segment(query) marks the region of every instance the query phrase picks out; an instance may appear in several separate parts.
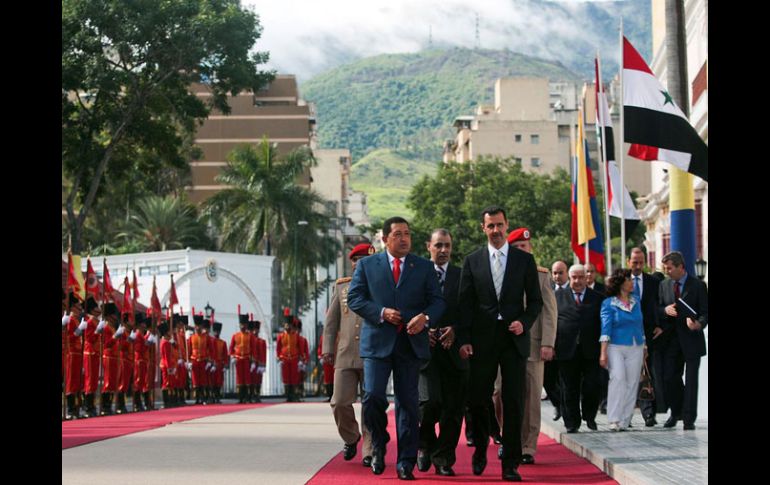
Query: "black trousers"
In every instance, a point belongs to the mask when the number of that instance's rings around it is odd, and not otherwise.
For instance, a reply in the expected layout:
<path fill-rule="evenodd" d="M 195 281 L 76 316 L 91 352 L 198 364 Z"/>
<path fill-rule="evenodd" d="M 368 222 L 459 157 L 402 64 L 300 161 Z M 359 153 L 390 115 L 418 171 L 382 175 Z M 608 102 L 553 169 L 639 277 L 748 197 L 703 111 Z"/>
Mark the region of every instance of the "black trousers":
<path fill-rule="evenodd" d="M 671 415 L 678 419 L 682 419 L 685 424 L 693 424 L 697 418 L 697 406 L 700 357 L 690 359 L 686 359 L 675 333 L 665 347 L 663 359 L 663 376 L 666 398 L 671 409 Z M 683 384 L 682 379 L 683 374 L 685 379 Z"/>
<path fill-rule="evenodd" d="M 489 442 L 490 430 L 490 417 L 490 404 L 499 365 L 502 377 L 503 431 L 502 435 L 503 449 L 502 466 L 517 468 L 521 457 L 521 429 L 523 417 L 526 370 L 527 359 L 520 354 L 511 340 L 505 322 L 498 321 L 495 329 L 496 335 L 491 347 L 478 349 L 474 348 L 474 354 L 471 358 L 471 367 L 469 388 L 471 413 L 473 422 L 473 437 L 476 447 L 475 456 L 485 456 Z"/>
<path fill-rule="evenodd" d="M 579 428 L 582 420 L 595 420 L 600 400 L 600 393 L 601 377 L 598 354 L 595 358 L 585 358 L 582 353 L 580 344 L 578 344 L 575 355 L 571 360 L 559 360 L 560 383 L 562 390 L 562 403 L 561 410 L 566 428 Z"/>
<path fill-rule="evenodd" d="M 560 409 L 561 401 L 561 388 L 559 382 L 559 363 L 555 360 L 545 362 L 544 367 L 544 377 L 543 386 L 546 391 L 548 398 L 554 407 L 556 409 Z"/>
<path fill-rule="evenodd" d="M 419 448 L 425 451 L 430 456 L 432 463 L 438 466 L 452 466 L 456 461 L 455 451 L 460 437 L 467 390 L 469 371 L 457 369 L 447 357 L 445 352 L 436 351 L 429 366 L 420 373 L 420 425 Z M 439 434 L 436 436 L 435 423 L 439 423 Z"/>

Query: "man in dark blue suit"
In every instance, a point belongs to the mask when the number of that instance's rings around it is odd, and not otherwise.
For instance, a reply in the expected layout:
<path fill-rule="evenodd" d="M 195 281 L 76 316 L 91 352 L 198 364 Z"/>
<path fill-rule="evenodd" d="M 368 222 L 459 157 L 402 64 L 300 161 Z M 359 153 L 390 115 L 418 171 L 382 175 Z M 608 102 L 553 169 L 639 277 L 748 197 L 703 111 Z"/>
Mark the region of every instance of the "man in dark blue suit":
<path fill-rule="evenodd" d="M 383 240 L 387 251 L 360 260 L 353 276 L 348 293 L 347 305 L 365 321 L 361 331 L 360 354 L 364 361 L 364 387 L 363 410 L 364 422 L 371 432 L 373 449 L 372 470 L 375 475 L 384 472 L 385 447 L 390 438 L 387 429 L 387 406 L 386 388 L 391 372 L 393 373 L 398 441 L 397 475 L 401 480 L 414 480 L 413 469 L 417 460 L 419 432 L 418 385 L 419 368 L 430 358 L 428 329 L 432 322 L 438 322 L 444 313 L 446 306 L 433 265 L 430 261 L 409 253 L 411 246 L 411 235 L 408 222 L 400 217 L 392 217 L 383 224 Z"/>

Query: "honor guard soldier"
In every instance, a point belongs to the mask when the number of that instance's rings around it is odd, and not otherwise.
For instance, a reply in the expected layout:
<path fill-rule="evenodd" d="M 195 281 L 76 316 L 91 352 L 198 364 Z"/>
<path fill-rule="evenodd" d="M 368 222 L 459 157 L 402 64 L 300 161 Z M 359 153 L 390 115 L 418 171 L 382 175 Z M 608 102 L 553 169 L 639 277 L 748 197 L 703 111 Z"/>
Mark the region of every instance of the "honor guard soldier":
<path fill-rule="evenodd" d="M 333 394 L 334 382 L 334 361 L 327 361 L 322 359 L 323 335 L 319 336 L 319 344 L 317 348 L 317 358 L 322 362 L 323 378 L 323 382 L 327 398 L 326 402 L 330 402 Z"/>
<path fill-rule="evenodd" d="M 221 403 L 221 392 L 224 382 L 224 372 L 227 367 L 228 355 L 226 342 L 220 338 L 222 323 L 216 321 L 213 325 L 213 335 L 212 335 L 214 346 L 213 360 L 216 367 L 213 373 L 213 380 L 212 384 L 213 394 L 214 403 Z"/>
<path fill-rule="evenodd" d="M 195 395 L 195 404 L 204 404 L 204 392 L 207 381 L 206 374 L 211 365 L 209 361 L 209 353 L 208 336 L 203 333 L 203 317 L 200 315 L 193 315 L 195 329 L 195 333 L 188 338 L 187 344 L 190 354 L 190 366 L 192 373 L 192 385 Z"/>
<path fill-rule="evenodd" d="M 248 320 L 248 330 L 250 337 L 250 351 L 251 355 L 248 378 L 248 389 L 246 402 L 253 403 L 256 401 L 256 383 L 258 378 L 257 369 L 257 356 L 258 358 L 257 339 L 254 321 Z"/>
<path fill-rule="evenodd" d="M 67 352 L 66 359 L 65 391 L 67 408 L 66 412 L 65 419 L 69 420 L 78 418 L 77 397 L 82 388 L 83 351 L 81 323 L 82 306 L 82 302 L 76 297 L 74 293 L 70 293 L 68 297 L 69 301 L 70 313 L 62 318 L 62 326 L 65 327 Z"/>
<path fill-rule="evenodd" d="M 187 315 L 180 315 L 174 314 L 174 320 L 176 328 L 174 338 L 179 356 L 177 360 L 177 370 L 175 376 L 174 388 L 172 394 L 174 403 L 178 406 L 182 406 L 186 405 L 185 398 L 185 390 L 187 382 L 187 372 L 186 359 L 188 355 L 187 350 L 185 331 L 189 318 Z"/>
<path fill-rule="evenodd" d="M 267 345 L 266 340 L 259 337 L 259 333 L 262 322 L 257 320 L 249 322 L 253 324 L 253 334 L 255 337 L 256 344 L 255 353 L 256 374 L 253 386 L 253 402 L 257 403 L 261 403 L 261 387 L 264 373 L 266 369 L 267 355 Z"/>
<path fill-rule="evenodd" d="M 204 319 L 203 324 L 203 335 L 205 335 L 208 347 L 208 361 L 206 366 L 205 379 L 203 386 L 204 390 L 204 404 L 210 404 L 214 403 L 213 392 L 213 385 L 214 373 L 216 370 L 216 365 L 214 359 L 214 339 L 211 334 L 211 321 L 208 319 Z"/>
<path fill-rule="evenodd" d="M 250 383 L 250 367 L 252 364 L 252 335 L 248 330 L 249 323 L 248 314 L 238 314 L 240 331 L 234 334 L 231 339 L 230 348 L 230 352 L 231 359 L 236 368 L 236 383 L 238 394 L 239 404 L 247 403 L 248 397 L 248 390 Z"/>
<path fill-rule="evenodd" d="M 277 336 L 276 343 L 276 350 L 277 358 L 281 363 L 282 380 L 287 394 L 287 402 L 299 402 L 297 389 L 300 383 L 299 368 L 298 369 L 301 352 L 301 344 L 299 340 L 296 326 L 292 315 L 288 314 L 288 307 L 284 314 L 286 320 L 284 324 L 284 331 Z"/>
<path fill-rule="evenodd" d="M 364 383 L 363 362 L 359 354 L 360 332 L 364 320 L 347 306 L 347 293 L 352 277 L 343 277 L 335 282 L 334 294 L 326 315 L 321 348 L 325 375 L 327 365 L 332 365 L 334 386 L 330 403 L 339 434 L 344 443 L 343 456 L 346 461 L 351 460 L 357 454 L 357 444 L 363 434 L 363 464 L 367 467 L 371 466 L 372 452 L 371 436 L 362 419 L 360 428 L 355 416 L 353 405 Z M 354 270 L 358 261 L 362 258 L 374 254 L 375 249 L 370 243 L 363 243 L 354 247 L 348 255 Z"/>
<path fill-rule="evenodd" d="M 116 403 L 116 414 L 123 414 L 128 412 L 126 405 L 126 395 L 129 391 L 132 382 L 133 364 L 133 354 L 132 343 L 129 341 L 128 336 L 132 329 L 130 322 L 130 314 L 122 314 L 123 320 L 115 335 L 118 342 L 119 368 L 118 391 Z"/>
<path fill-rule="evenodd" d="M 148 377 L 149 355 L 149 346 L 154 343 L 154 338 L 151 334 L 147 335 L 147 319 L 140 313 L 135 313 L 136 327 L 131 333 L 128 338 L 133 343 L 134 357 L 133 401 L 134 407 L 134 412 L 145 411 L 146 409 L 145 404 L 150 405 Z M 144 396 L 145 403 L 141 403 Z"/>
<path fill-rule="evenodd" d="M 160 335 L 151 329 L 150 325 L 152 321 L 151 318 L 147 318 L 148 328 L 145 334 L 147 342 L 147 383 L 146 388 L 143 394 L 145 399 L 145 410 L 154 410 L 154 391 L 158 366 L 157 351 L 157 345 Z M 163 316 L 160 320 L 163 321 Z"/>
<path fill-rule="evenodd" d="M 301 334 L 302 330 L 302 321 L 295 317 L 294 319 L 294 323 L 297 329 L 297 333 L 300 344 L 300 358 L 298 366 L 299 372 L 299 377 L 300 381 L 299 384 L 298 401 L 303 401 L 305 394 L 305 385 L 308 365 L 310 361 L 309 356 L 309 347 L 307 339 Z"/>
<path fill-rule="evenodd" d="M 83 354 L 84 376 L 85 410 L 84 417 L 90 417 L 97 416 L 97 412 L 95 406 L 95 394 L 98 389 L 98 384 L 101 353 L 99 347 L 100 336 L 96 332 L 101 312 L 95 299 L 89 297 L 86 302 L 86 325 L 84 329 L 84 341 Z"/>
<path fill-rule="evenodd" d="M 119 313 L 115 303 L 106 303 L 104 306 L 104 313 L 103 317 L 96 329 L 97 334 L 101 334 L 103 339 L 102 363 L 104 371 L 104 382 L 101 397 L 101 416 L 111 415 L 113 398 L 116 394 L 118 390 L 119 372 L 119 340 L 114 336 L 118 330 L 119 320 Z"/>
<path fill-rule="evenodd" d="M 171 407 L 170 392 L 176 381 L 176 373 L 178 357 L 178 351 L 172 342 L 172 334 L 170 326 L 167 322 L 163 322 L 158 325 L 158 334 L 161 338 L 160 349 L 160 364 L 162 384 L 161 383 L 163 405 L 165 409 Z"/>

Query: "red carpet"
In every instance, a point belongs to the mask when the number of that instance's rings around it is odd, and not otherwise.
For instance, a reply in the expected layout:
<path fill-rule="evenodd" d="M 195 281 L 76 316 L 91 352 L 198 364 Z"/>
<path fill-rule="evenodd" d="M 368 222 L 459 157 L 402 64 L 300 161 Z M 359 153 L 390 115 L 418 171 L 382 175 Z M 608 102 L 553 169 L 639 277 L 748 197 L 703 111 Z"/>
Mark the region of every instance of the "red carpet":
<path fill-rule="evenodd" d="M 535 465 L 521 465 L 518 470 L 524 482 L 536 484 L 614 484 L 618 483 L 586 460 L 579 457 L 552 439 L 540 433 Z M 359 442 L 358 453 L 354 459 L 348 462 L 344 461 L 341 452 L 328 462 L 306 485 L 335 485 L 348 484 L 365 485 L 397 482 L 396 467 L 397 451 L 395 422 L 392 405 L 388 418 L 389 423 L 388 430 L 392 440 L 388 443 L 385 459 L 386 467 L 383 475 L 375 476 L 370 469 L 362 466 L 361 443 Z M 492 444 L 488 447 L 487 454 L 488 465 L 481 476 L 472 475 L 471 458 L 474 448 L 466 446 L 463 431 L 456 451 L 458 460 L 453 467 L 457 477 L 443 477 L 435 475 L 434 466 L 427 472 L 419 472 L 415 466 L 413 471 L 416 479 L 421 483 L 427 484 L 450 483 L 486 483 L 502 481 L 500 462 L 497 458 L 497 446 Z"/>
<path fill-rule="evenodd" d="M 267 406 L 272 404 L 261 403 L 263 404 L 243 404 L 193 405 L 147 412 L 132 413 L 67 421 L 62 422 L 62 449 L 65 449 L 89 443 L 161 427 L 172 423 Z"/>

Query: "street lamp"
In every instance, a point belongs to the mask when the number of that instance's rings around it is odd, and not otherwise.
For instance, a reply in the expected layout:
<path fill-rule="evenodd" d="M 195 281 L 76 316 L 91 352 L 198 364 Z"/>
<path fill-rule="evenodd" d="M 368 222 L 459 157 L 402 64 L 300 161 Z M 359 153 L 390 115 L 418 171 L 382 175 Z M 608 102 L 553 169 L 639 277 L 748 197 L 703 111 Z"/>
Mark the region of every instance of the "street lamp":
<path fill-rule="evenodd" d="M 298 226 L 295 230 L 294 243 L 294 262 L 293 301 L 294 315 L 297 316 L 298 314 L 298 308 L 297 283 L 299 276 L 298 251 L 298 240 L 299 226 L 307 226 L 309 221 L 301 220 L 297 222 L 297 226 Z"/>
<path fill-rule="evenodd" d="M 209 302 L 207 302 L 207 304 L 204 308 L 205 318 L 210 321 L 212 314 L 213 314 L 215 310 L 214 308 L 210 306 Z"/>
<path fill-rule="evenodd" d="M 695 263 L 696 274 L 698 278 L 702 280 L 705 278 L 707 266 L 707 261 L 706 261 L 701 258 L 699 258 Z"/>

